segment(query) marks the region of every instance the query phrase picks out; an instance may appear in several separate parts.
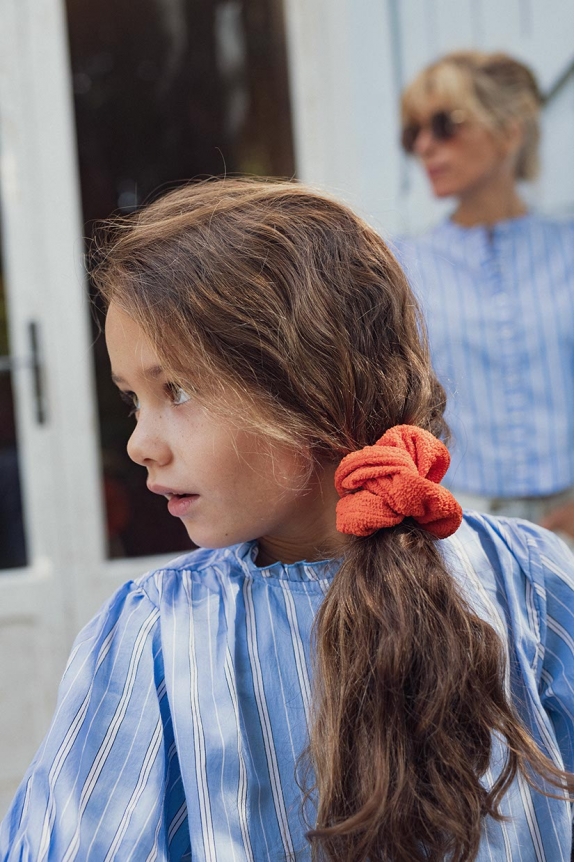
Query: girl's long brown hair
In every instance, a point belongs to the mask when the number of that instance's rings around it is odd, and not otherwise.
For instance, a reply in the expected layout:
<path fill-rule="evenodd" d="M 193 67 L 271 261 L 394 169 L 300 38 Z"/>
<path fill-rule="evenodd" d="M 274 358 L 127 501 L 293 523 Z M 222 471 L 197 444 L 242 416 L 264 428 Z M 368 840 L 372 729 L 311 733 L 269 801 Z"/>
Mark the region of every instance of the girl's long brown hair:
<path fill-rule="evenodd" d="M 115 302 L 140 323 L 152 341 L 163 365 L 185 386 L 212 402 L 233 390 L 245 406 L 243 421 L 254 423 L 266 433 L 309 451 L 311 459 L 335 462 L 348 452 L 375 442 L 390 426 L 413 423 L 445 438 L 444 393 L 433 372 L 416 303 L 402 271 L 381 238 L 345 206 L 292 182 L 225 180 L 195 184 L 173 191 L 112 230 L 93 276 L 106 301 Z M 317 617 L 315 685 L 309 751 L 317 800 L 317 820 L 308 834 L 316 860 L 404 862 L 475 859 L 485 817 L 501 819 L 497 806 L 517 774 L 547 794 L 567 795 L 568 777 L 537 748 L 505 693 L 505 650 L 493 628 L 470 610 L 442 559 L 437 540 L 411 522 L 364 537 L 348 539 L 343 561 Z M 507 759 L 491 788 L 482 781 L 489 766 L 495 736 L 506 745 Z"/>

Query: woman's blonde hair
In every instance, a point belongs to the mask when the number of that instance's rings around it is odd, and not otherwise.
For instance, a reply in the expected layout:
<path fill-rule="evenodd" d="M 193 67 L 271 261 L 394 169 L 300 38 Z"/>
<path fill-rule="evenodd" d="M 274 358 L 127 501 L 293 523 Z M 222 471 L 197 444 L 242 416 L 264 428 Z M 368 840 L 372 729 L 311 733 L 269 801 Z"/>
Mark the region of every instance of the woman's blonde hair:
<path fill-rule="evenodd" d="M 523 141 L 516 160 L 515 171 L 516 179 L 535 179 L 539 169 L 538 150 L 540 134 L 539 116 L 542 99 L 535 76 L 527 66 L 503 53 L 487 53 L 476 51 L 461 51 L 446 55 L 424 69 L 404 90 L 401 102 L 402 120 L 405 126 L 428 112 L 427 104 L 430 96 L 444 100 L 446 109 L 460 109 L 490 129 L 496 134 L 506 128 L 511 121 L 519 124 L 523 134 Z"/>
<path fill-rule="evenodd" d="M 403 272 L 380 236 L 344 205 L 295 183 L 228 180 L 193 184 L 172 192 L 113 228 L 94 280 L 106 302 L 114 302 L 141 325 L 155 346 L 162 365 L 189 386 L 223 380 L 265 419 L 263 429 L 333 463 L 349 452 L 375 442 L 390 426 L 414 423 L 439 437 L 448 434 L 443 417 L 446 396 L 433 371 L 417 304 Z M 347 862 L 370 859 L 400 862 L 468 862 L 476 857 L 485 817 L 503 818 L 498 805 L 517 774 L 549 794 L 548 782 L 564 796 L 570 780 L 537 747 L 505 694 L 505 655 L 496 632 L 469 608 L 447 568 L 433 536 L 410 520 L 365 538 L 348 537 L 338 570 L 315 622 L 316 660 L 309 754 L 317 800 L 317 819 L 308 835 L 314 859 Z M 507 758 L 491 788 L 481 782 L 490 763 L 494 735 L 507 744 Z"/>

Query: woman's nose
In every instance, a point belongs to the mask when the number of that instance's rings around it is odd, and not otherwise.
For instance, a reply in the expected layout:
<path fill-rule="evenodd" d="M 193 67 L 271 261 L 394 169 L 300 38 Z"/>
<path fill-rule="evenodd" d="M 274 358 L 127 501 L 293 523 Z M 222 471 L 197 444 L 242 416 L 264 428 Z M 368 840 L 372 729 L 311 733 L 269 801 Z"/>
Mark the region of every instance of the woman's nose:
<path fill-rule="evenodd" d="M 136 425 L 127 444 L 127 452 L 132 461 L 143 466 L 157 465 L 162 466 L 169 462 L 171 455 L 169 445 L 161 433 L 161 429 L 158 425 L 145 415 L 145 411 L 140 411 Z"/>
<path fill-rule="evenodd" d="M 413 150 L 415 154 L 421 157 L 429 153 L 435 144 L 436 140 L 430 128 L 424 125 L 420 130 L 414 142 Z"/>

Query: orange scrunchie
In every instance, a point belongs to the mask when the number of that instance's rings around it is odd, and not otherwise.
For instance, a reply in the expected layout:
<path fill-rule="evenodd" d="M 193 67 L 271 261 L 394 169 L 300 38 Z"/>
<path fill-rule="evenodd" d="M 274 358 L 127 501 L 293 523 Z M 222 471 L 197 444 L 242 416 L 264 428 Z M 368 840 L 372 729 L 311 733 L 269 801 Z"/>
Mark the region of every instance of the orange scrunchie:
<path fill-rule="evenodd" d="M 445 538 L 456 531 L 462 520 L 461 506 L 447 489 L 438 484 L 446 473 L 450 462 L 449 452 L 444 444 L 427 431 L 413 425 L 400 425 L 391 428 L 373 445 L 351 453 L 343 458 L 335 473 L 335 483 L 340 499 L 336 508 L 336 524 L 338 531 L 357 536 L 368 536 L 380 529 L 398 524 L 406 517 L 411 517 L 419 524 L 438 538 Z"/>

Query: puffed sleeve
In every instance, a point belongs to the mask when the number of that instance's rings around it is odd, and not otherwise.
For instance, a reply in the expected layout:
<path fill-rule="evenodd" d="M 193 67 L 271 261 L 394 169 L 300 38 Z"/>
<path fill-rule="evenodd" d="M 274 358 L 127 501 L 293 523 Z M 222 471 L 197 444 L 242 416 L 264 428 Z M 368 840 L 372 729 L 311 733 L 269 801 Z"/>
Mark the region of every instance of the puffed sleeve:
<path fill-rule="evenodd" d="M 559 749 L 566 769 L 571 771 L 573 767 L 573 675 L 574 668 L 573 645 L 573 558 L 566 545 L 555 536 L 545 531 L 533 532 L 532 543 L 532 564 L 539 569 L 537 581 L 544 589 L 539 588 L 537 592 L 544 614 L 541 627 L 541 657 L 539 691 L 542 703 L 553 725 Z"/>
<path fill-rule="evenodd" d="M 166 858 L 161 849 L 165 844 L 164 788 L 166 779 L 165 727 L 168 722 L 159 629 L 159 611 L 142 588 L 132 582 L 121 588 L 78 636 L 60 687 L 57 708 L 50 730 L 24 778 L 0 830 L 0 861 L 5 862 L 65 862 L 89 858 L 100 860 Z"/>

